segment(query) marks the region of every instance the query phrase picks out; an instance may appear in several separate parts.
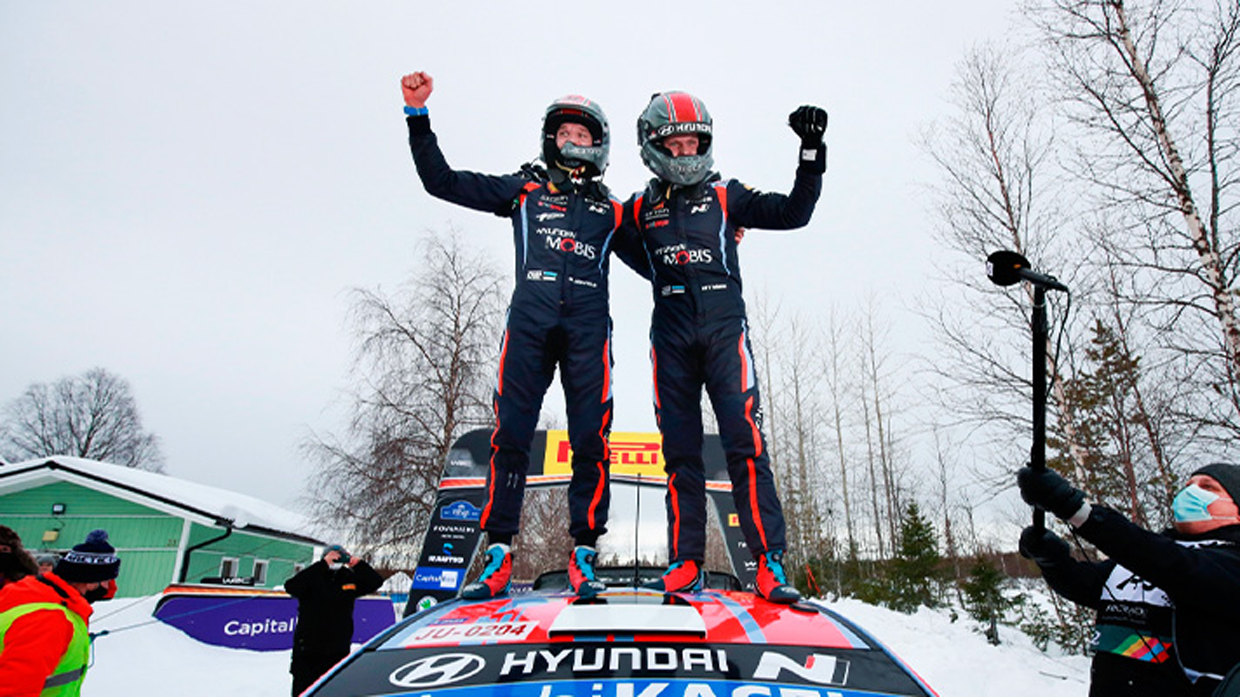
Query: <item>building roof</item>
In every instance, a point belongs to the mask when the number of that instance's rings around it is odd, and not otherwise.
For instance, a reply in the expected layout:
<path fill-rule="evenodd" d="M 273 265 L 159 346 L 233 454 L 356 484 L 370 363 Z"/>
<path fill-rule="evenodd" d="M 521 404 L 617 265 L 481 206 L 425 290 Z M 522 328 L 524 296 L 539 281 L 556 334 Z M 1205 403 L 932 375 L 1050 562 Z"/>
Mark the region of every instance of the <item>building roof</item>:
<path fill-rule="evenodd" d="M 56 481 L 65 481 L 109 494 L 205 525 L 224 527 L 321 546 L 322 541 L 313 536 L 311 523 L 306 517 L 250 496 L 157 473 L 76 457 L 54 456 L 34 460 L 0 465 L 0 495 L 44 485 Z"/>

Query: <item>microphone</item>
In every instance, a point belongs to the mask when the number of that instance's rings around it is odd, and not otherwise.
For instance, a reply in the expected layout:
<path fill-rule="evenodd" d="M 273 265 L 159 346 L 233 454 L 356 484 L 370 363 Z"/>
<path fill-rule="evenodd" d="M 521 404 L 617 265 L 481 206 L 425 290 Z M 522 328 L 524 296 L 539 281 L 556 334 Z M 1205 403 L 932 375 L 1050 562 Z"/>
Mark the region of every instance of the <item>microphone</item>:
<path fill-rule="evenodd" d="M 1002 286 L 1012 285 L 1022 280 L 1053 290 L 1065 292 L 1070 292 L 1068 288 L 1060 282 L 1053 276 L 1039 273 L 1031 270 L 1029 261 L 1018 253 L 1012 251 L 1002 250 L 989 255 L 986 262 L 986 272 L 989 279 L 997 285 Z"/>

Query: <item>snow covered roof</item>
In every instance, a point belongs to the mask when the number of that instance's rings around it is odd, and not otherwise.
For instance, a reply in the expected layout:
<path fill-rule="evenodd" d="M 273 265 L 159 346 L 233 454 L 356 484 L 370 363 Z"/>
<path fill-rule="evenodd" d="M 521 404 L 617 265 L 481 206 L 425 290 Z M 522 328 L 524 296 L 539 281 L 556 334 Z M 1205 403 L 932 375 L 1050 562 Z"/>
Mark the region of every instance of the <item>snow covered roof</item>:
<path fill-rule="evenodd" d="M 306 517 L 250 496 L 161 474 L 75 457 L 55 456 L 20 462 L 0 465 L 0 494 L 26 489 L 56 481 L 66 481 L 100 491 L 206 525 L 226 527 L 317 545 L 324 543 L 313 536 L 311 523 Z"/>

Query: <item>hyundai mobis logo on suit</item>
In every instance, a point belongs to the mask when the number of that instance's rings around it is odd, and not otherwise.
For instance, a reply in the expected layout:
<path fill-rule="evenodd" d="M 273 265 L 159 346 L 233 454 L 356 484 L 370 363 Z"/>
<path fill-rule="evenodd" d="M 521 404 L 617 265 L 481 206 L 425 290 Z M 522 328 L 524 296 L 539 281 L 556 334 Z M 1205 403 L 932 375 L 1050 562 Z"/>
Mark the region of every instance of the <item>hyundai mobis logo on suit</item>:
<path fill-rule="evenodd" d="M 589 259 L 596 259 L 598 253 L 595 245 L 577 240 L 578 236 L 575 231 L 561 228 L 549 227 L 541 227 L 536 229 L 535 233 L 543 237 L 548 248 L 560 252 L 573 254 Z"/>

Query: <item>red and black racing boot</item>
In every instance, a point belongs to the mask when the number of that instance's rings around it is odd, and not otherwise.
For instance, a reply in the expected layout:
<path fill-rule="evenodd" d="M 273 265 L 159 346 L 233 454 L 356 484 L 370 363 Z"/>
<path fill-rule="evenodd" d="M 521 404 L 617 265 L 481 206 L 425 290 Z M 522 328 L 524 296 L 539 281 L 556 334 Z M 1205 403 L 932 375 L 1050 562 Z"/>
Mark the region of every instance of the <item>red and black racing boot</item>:
<path fill-rule="evenodd" d="M 593 598 L 600 592 L 606 589 L 606 585 L 597 579 L 595 571 L 595 563 L 597 556 L 596 550 L 591 546 L 578 545 L 571 551 L 568 567 L 568 575 L 571 587 L 575 594 L 583 598 Z"/>
<path fill-rule="evenodd" d="M 705 586 L 702 566 L 699 562 L 692 560 L 681 560 L 671 564 L 666 571 L 659 579 L 643 584 L 643 587 L 671 592 L 692 592 L 702 590 Z"/>
<path fill-rule="evenodd" d="M 474 582 L 465 586 L 460 593 L 460 597 L 468 599 L 487 599 L 501 596 L 507 593 L 511 579 L 512 567 L 512 556 L 510 546 L 502 543 L 493 543 L 486 550 L 487 561 L 481 576 Z"/>
<path fill-rule="evenodd" d="M 776 550 L 766 552 L 758 558 L 759 565 L 756 580 L 758 593 L 764 598 L 772 602 L 782 604 L 791 604 L 801 600 L 801 594 L 795 587 L 789 584 L 782 563 L 782 551 Z"/>

